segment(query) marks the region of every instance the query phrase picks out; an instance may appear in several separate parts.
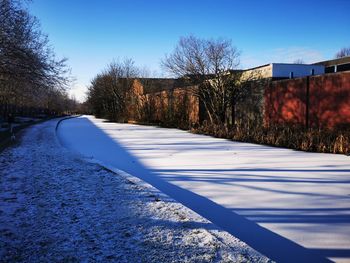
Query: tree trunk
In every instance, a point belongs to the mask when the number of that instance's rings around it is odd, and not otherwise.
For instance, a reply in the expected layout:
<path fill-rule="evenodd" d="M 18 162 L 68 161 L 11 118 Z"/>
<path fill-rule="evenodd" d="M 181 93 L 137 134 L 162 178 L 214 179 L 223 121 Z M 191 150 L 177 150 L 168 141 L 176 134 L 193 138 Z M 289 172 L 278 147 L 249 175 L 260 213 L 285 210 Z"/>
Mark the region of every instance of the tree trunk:
<path fill-rule="evenodd" d="M 235 126 L 236 118 L 236 104 L 234 99 L 233 98 L 232 105 L 231 114 L 232 122 L 232 126 Z"/>

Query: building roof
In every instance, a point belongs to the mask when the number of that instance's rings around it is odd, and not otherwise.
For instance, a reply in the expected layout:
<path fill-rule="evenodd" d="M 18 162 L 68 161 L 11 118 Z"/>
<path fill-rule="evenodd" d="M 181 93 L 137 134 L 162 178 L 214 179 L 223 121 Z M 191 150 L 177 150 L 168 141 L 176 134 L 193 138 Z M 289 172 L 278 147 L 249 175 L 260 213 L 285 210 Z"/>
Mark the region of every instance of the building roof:
<path fill-rule="evenodd" d="M 266 67 L 272 64 L 273 63 L 270 63 L 266 64 L 258 66 L 251 68 L 245 69 L 242 71 L 246 71 L 253 70 L 261 68 Z"/>
<path fill-rule="evenodd" d="M 337 65 L 346 64 L 350 63 L 350 56 L 348 56 L 344 57 L 330 60 L 323 61 L 312 64 L 315 65 L 324 65 L 326 67 L 334 66 Z"/>
<path fill-rule="evenodd" d="M 245 69 L 242 71 L 246 71 L 253 70 L 266 67 L 272 65 L 299 65 L 306 66 L 317 65 L 317 63 L 312 64 L 296 63 L 270 63 L 266 64 L 258 66 L 251 68 Z M 324 65 L 322 64 L 321 64 L 319 65 Z"/>

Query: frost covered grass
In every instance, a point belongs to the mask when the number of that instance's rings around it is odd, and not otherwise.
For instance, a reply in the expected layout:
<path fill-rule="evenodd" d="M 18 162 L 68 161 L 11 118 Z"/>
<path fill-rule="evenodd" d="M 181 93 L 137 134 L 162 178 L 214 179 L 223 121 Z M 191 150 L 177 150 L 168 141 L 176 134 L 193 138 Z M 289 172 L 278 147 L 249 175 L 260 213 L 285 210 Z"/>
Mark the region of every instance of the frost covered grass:
<path fill-rule="evenodd" d="M 82 261 L 147 262 L 265 262 L 269 260 L 242 242 L 218 228 L 213 224 L 150 186 L 110 171 L 97 164 L 87 162 L 60 146 L 55 134 L 56 121 L 52 120 L 29 128 L 23 136 L 19 144 L 2 152 L 0 156 L 0 259 L 5 262 L 78 262 Z"/>
<path fill-rule="evenodd" d="M 311 152 L 346 154 L 350 155 L 350 132 L 349 128 L 335 128 L 331 130 L 325 128 L 321 129 L 311 128 L 307 130 L 303 127 L 284 125 L 276 125 L 269 127 L 262 127 L 259 125 L 251 127 L 247 127 L 243 125 L 239 125 L 235 128 L 230 128 L 224 125 L 215 125 L 205 124 L 195 128 L 190 129 L 193 133 L 209 135 L 221 138 L 231 139 L 235 141 L 247 142 L 299 150 Z"/>

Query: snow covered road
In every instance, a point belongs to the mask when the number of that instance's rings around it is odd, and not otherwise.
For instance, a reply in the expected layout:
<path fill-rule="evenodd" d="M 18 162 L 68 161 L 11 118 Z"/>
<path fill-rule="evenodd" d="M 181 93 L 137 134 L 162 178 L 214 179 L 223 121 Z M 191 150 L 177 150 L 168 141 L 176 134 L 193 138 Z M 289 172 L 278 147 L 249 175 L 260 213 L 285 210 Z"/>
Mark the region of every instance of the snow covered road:
<path fill-rule="evenodd" d="M 155 189 L 133 178 L 127 178 L 109 171 L 98 165 L 83 161 L 80 155 L 74 154 L 62 147 L 57 139 L 55 131 L 57 120 L 53 120 L 27 128 L 19 144 L 12 148 L 8 148 L 0 154 L 0 262 L 172 262 L 270 262 L 267 258 L 261 255 L 239 240 Z"/>
<path fill-rule="evenodd" d="M 350 157 L 339 155 L 307 153 L 252 144 L 234 142 L 190 133 L 178 130 L 136 125 L 111 123 L 89 116 L 63 121 L 58 130 L 60 138 L 65 146 L 90 158 L 98 160 L 141 178 L 182 203 L 274 260 L 285 262 L 321 262 L 330 259 L 340 262 L 350 262 Z"/>

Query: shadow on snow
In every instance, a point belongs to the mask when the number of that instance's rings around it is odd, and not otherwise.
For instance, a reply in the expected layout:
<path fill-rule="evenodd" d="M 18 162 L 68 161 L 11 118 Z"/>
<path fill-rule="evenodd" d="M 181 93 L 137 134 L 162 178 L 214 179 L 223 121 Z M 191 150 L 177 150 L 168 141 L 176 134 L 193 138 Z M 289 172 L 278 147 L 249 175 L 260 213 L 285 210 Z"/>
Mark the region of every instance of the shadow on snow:
<path fill-rule="evenodd" d="M 85 118 L 76 119 L 77 122 L 87 122 L 93 126 L 95 136 L 91 137 L 89 143 L 94 143 L 98 146 L 108 144 L 116 155 L 110 156 L 110 161 L 118 161 L 118 169 L 122 170 L 145 181 L 212 222 L 217 226 L 243 241 L 256 250 L 277 262 L 331 262 L 325 257 L 341 257 L 350 255 L 350 250 L 346 249 L 308 249 L 257 224 L 257 222 L 326 222 L 330 223 L 349 222 L 350 220 L 349 215 L 342 214 L 333 216 L 311 215 L 297 215 L 301 212 L 305 212 L 305 209 L 294 209 L 296 215 L 274 215 L 266 214 L 268 212 L 281 210 L 272 208 L 249 210 L 239 209 L 228 209 L 200 195 L 170 183 L 160 177 L 160 172 L 165 172 L 170 174 L 173 172 L 189 172 L 193 171 L 206 173 L 212 170 L 153 170 L 148 168 L 140 161 L 117 142 L 97 127 L 89 120 Z M 265 171 L 274 172 L 274 169 L 240 169 L 233 171 L 254 172 Z M 99 155 L 106 155 L 106 150 L 101 147 L 95 152 L 93 158 L 100 160 Z M 227 180 L 236 181 L 242 181 L 244 178 L 235 179 L 219 178 L 224 184 Z M 284 169 L 275 169 L 279 171 L 293 172 L 295 170 Z M 243 212 L 250 212 L 245 216 L 241 215 L 234 211 Z M 327 169 L 330 171 L 349 172 L 349 170 L 337 170 Z M 350 210 L 348 208 L 338 209 L 342 212 Z M 317 209 L 312 212 L 322 212 L 322 209 Z M 311 171 L 324 172 L 324 170 L 311 170 Z M 307 180 L 300 180 L 300 182 L 307 183 Z M 173 180 L 179 179 L 176 174 Z M 96 133 L 98 136 L 98 142 L 96 142 Z M 302 170 L 304 172 L 311 172 L 308 170 Z M 201 180 L 207 180 L 204 176 Z M 270 179 L 278 181 L 282 179 Z M 259 212 L 258 214 L 254 215 L 255 212 Z M 226 170 L 217 170 L 223 172 Z M 265 214 L 259 214 L 264 211 Z M 350 183 L 346 181 L 342 183 Z"/>

